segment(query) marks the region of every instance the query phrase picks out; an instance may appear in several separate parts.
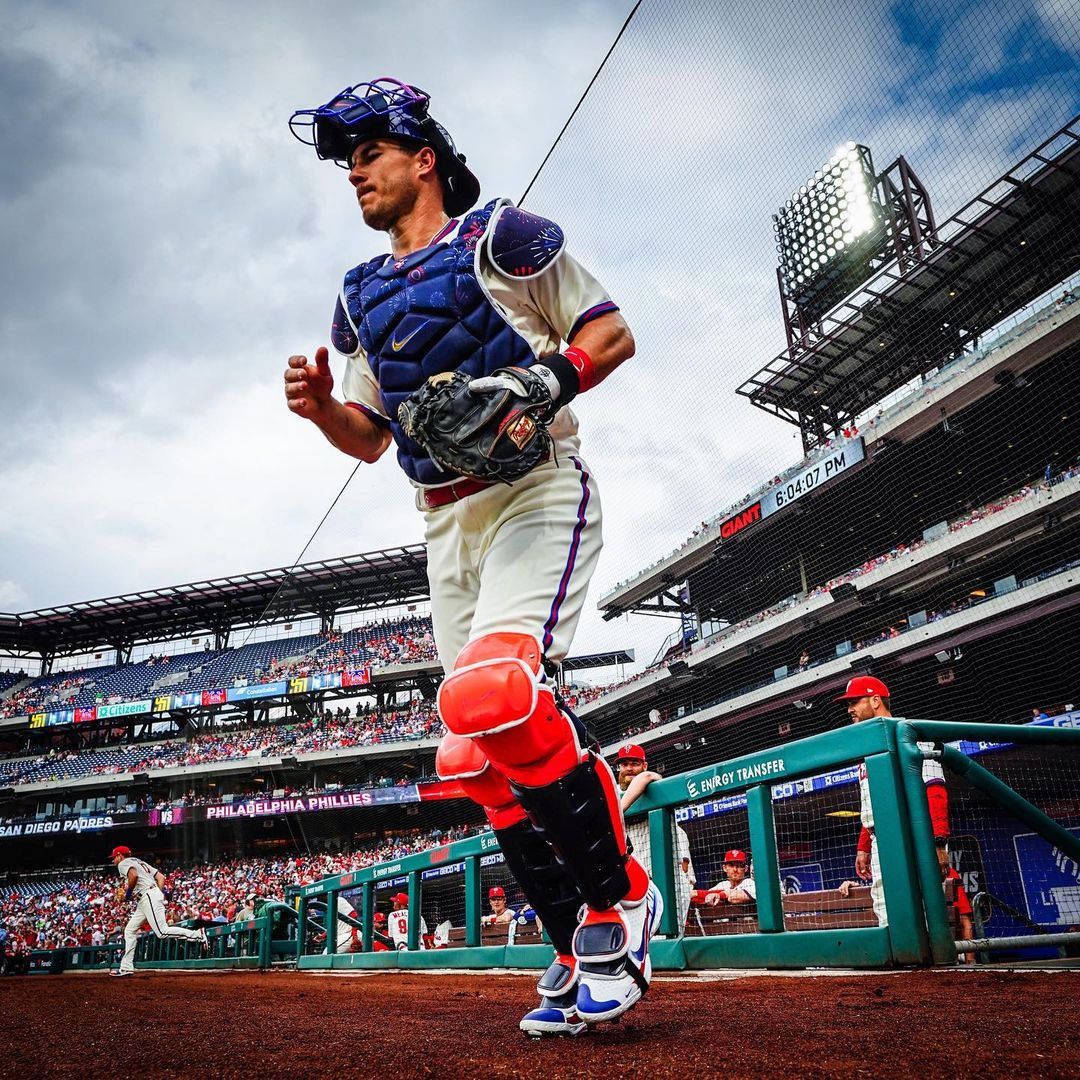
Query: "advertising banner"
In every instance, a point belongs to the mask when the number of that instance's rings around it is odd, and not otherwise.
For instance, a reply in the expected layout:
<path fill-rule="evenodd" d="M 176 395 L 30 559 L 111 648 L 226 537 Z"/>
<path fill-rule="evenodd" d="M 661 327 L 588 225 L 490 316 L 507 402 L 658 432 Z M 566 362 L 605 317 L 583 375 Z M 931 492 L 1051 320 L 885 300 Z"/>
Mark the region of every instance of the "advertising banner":
<path fill-rule="evenodd" d="M 160 695 L 154 697 L 152 711 L 156 713 L 169 711 L 172 706 L 172 695 Z"/>
<path fill-rule="evenodd" d="M 291 678 L 288 681 L 288 693 L 291 695 L 306 693 L 310 688 L 311 679 L 308 676 Z"/>
<path fill-rule="evenodd" d="M 347 670 L 342 673 L 342 680 L 341 685 L 344 687 L 366 685 L 370 682 L 370 667 L 357 670 Z"/>
<path fill-rule="evenodd" d="M 202 691 L 191 691 L 177 695 L 170 695 L 169 699 L 170 703 L 169 708 L 174 709 L 179 709 L 199 707 L 202 703 Z"/>
<path fill-rule="evenodd" d="M 259 699 L 284 695 L 286 691 L 286 682 L 284 680 L 269 683 L 249 685 L 240 687 L 228 688 L 226 692 L 226 700 L 230 702 L 235 701 Z"/>
<path fill-rule="evenodd" d="M 226 703 L 227 699 L 227 691 L 223 688 L 216 688 L 218 689 L 204 690 L 201 694 L 201 705 L 206 706 L 217 705 Z"/>
<path fill-rule="evenodd" d="M 141 813 L 125 813 L 89 815 L 4 824 L 0 824 L 0 838 L 13 838 L 33 836 L 53 836 L 59 834 L 80 834 L 84 832 L 96 832 L 116 827 L 146 824 L 146 815 Z"/>
<path fill-rule="evenodd" d="M 162 809 L 153 809 L 148 812 L 148 825 L 153 826 L 166 826 L 182 824 L 192 816 L 191 809 L 183 806 L 175 806 Z"/>
<path fill-rule="evenodd" d="M 205 812 L 206 820 L 222 820 L 271 816 L 280 814 L 352 809 L 377 805 L 418 802 L 419 796 L 415 784 L 397 787 L 368 789 L 354 792 L 255 800 L 207 806 Z"/>
<path fill-rule="evenodd" d="M 68 709 L 47 713 L 47 726 L 68 725 L 74 723 L 75 714 L 73 709 Z"/>
<path fill-rule="evenodd" d="M 98 705 L 97 710 L 97 718 L 101 719 L 132 716 L 150 713 L 152 709 L 152 700 L 146 699 L 140 701 L 124 702 L 113 705 Z"/>
<path fill-rule="evenodd" d="M 1080 923 L 1080 866 L 1072 858 L 1036 833 L 1015 835 L 1013 841 L 1028 914 L 1032 921 L 1046 927 L 1073 926 Z M 1080 830 L 1072 829 L 1073 835 L 1080 837 Z"/>
<path fill-rule="evenodd" d="M 326 672 L 314 674 L 310 678 L 310 688 L 314 690 L 337 688 L 341 687 L 343 677 L 341 672 Z"/>
<path fill-rule="evenodd" d="M 75 709 L 74 722 L 78 723 L 91 721 L 95 719 L 97 715 L 97 708 L 93 707 L 80 707 Z"/>

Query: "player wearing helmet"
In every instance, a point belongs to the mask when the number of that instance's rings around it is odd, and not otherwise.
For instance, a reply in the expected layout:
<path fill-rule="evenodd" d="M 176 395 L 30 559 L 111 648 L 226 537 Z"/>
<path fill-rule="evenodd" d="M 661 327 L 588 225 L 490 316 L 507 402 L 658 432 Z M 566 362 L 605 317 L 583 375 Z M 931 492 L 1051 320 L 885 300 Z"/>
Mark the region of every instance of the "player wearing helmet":
<path fill-rule="evenodd" d="M 635 351 L 632 336 L 608 293 L 567 252 L 560 226 L 498 198 L 470 211 L 480 187 L 447 133 L 428 115 L 428 96 L 415 87 L 386 78 L 347 88 L 323 106 L 294 113 L 290 127 L 321 157 L 345 166 L 366 224 L 388 234 L 391 250 L 348 271 L 337 303 L 330 340 L 348 359 L 339 402 L 325 349 L 290 358 L 285 377 L 287 404 L 348 455 L 373 463 L 393 441 L 425 521 L 434 634 L 447 677 L 439 691 L 439 712 L 449 732 L 439 750 L 436 769 L 484 807 L 509 866 L 555 945 L 556 959 L 539 983 L 541 1002 L 520 1024 L 527 1034 L 580 1033 L 586 1023 L 615 1018 L 637 1002 L 652 978 L 647 946 L 663 904 L 645 869 L 629 854 L 612 771 L 586 746 L 582 727 L 556 696 L 552 678 L 570 645 L 601 547 L 601 518 L 596 479 L 580 454 L 572 399 L 600 383 Z M 440 433 L 418 420 L 431 379 L 453 391 L 459 421 Z M 472 449 L 478 472 L 458 466 L 473 414 L 493 424 L 491 439 Z M 499 462 L 512 457 L 520 450 L 513 482 L 497 483 Z"/>

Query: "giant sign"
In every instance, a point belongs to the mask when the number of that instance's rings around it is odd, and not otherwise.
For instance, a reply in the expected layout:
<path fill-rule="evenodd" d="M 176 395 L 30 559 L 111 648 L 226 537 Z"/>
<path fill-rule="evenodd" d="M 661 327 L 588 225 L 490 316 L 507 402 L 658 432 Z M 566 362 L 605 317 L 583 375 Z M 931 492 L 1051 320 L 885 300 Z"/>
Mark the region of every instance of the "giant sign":
<path fill-rule="evenodd" d="M 788 505 L 839 476 L 865 460 L 865 445 L 861 436 L 844 441 L 822 458 L 801 470 L 793 476 L 773 486 L 759 499 L 745 506 L 720 525 L 721 542 L 728 541 Z"/>

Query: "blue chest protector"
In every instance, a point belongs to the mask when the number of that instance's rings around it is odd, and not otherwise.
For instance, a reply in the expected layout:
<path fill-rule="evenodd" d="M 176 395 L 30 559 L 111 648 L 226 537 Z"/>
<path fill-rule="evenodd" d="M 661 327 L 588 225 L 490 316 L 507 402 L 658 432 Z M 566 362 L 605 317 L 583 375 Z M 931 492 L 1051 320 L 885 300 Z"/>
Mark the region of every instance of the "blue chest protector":
<path fill-rule="evenodd" d="M 531 277 L 550 266 L 562 252 L 563 236 L 557 225 L 496 200 L 466 216 L 455 234 L 396 261 L 385 255 L 357 266 L 345 275 L 343 295 L 349 321 L 335 317 L 335 346 L 344 352 L 353 352 L 357 341 L 366 353 L 397 448 L 398 462 L 412 480 L 423 485 L 443 484 L 457 478 L 432 462 L 423 447 L 406 436 L 397 420 L 398 406 L 433 374 L 460 370 L 479 378 L 507 365 L 530 365 L 535 358 L 527 341 L 506 322 L 484 293 L 475 271 L 477 243 L 486 242 L 496 268 L 507 277 Z M 491 237 L 486 235 L 494 214 L 497 219 Z"/>

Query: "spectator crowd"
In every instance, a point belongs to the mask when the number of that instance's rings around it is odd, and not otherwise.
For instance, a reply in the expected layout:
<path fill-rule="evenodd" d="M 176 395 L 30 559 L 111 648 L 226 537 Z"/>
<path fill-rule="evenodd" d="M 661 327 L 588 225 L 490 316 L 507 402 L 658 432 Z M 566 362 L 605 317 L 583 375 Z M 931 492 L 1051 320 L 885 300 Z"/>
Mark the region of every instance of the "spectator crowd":
<path fill-rule="evenodd" d="M 249 915 L 254 900 L 285 900 L 286 887 L 313 883 L 321 879 L 409 855 L 468 836 L 476 827 L 460 827 L 455 829 L 404 832 L 375 840 L 349 854 L 303 854 L 278 857 L 248 857 L 172 869 L 159 867 L 168 878 L 167 916 L 171 923 L 196 918 L 207 923 L 226 923 Z M 131 904 L 118 901 L 116 895 L 119 880 L 114 870 L 75 878 L 69 876 L 25 886 L 0 886 L 0 926 L 26 947 L 35 949 L 97 945 L 122 940 L 123 926 L 131 912 Z"/>

